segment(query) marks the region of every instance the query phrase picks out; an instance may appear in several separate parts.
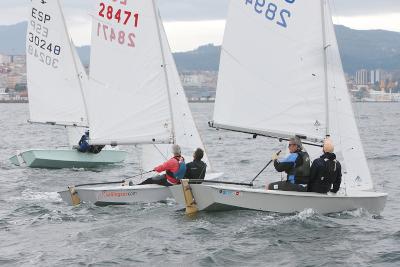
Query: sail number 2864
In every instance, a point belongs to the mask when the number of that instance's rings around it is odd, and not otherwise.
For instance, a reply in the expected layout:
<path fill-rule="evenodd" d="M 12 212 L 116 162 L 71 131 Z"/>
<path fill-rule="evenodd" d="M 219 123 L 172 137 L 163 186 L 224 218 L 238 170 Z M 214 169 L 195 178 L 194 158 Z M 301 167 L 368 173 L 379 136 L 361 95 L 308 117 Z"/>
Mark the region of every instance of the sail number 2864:
<path fill-rule="evenodd" d="M 255 12 L 261 15 L 265 16 L 265 18 L 271 21 L 275 21 L 277 25 L 282 26 L 280 27 L 287 28 L 288 26 L 288 21 L 291 16 L 291 12 L 289 10 L 280 8 L 278 5 L 270 1 L 264 0 L 245 0 L 245 4 L 248 5 L 252 5 L 253 7 Z M 296 0 L 284 0 L 285 3 L 291 4 L 295 3 Z"/>

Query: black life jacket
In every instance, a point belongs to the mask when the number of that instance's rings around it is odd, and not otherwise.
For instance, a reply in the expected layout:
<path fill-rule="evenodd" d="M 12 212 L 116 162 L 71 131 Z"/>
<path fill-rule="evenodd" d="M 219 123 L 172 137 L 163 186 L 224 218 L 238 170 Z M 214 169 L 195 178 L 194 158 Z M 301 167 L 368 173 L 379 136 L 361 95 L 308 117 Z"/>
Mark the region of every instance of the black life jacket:
<path fill-rule="evenodd" d="M 337 166 L 337 161 L 336 159 L 332 160 L 325 158 L 324 161 L 324 176 L 319 179 L 321 179 L 321 183 L 324 183 L 329 184 L 329 188 L 331 185 L 335 180 L 336 176 Z M 325 182 L 324 180 L 325 178 Z"/>
<path fill-rule="evenodd" d="M 297 152 L 300 159 L 298 160 L 294 170 L 293 173 L 295 176 L 295 180 L 297 184 L 307 184 L 309 180 L 310 172 L 311 167 L 309 154 L 306 152 L 300 151 L 298 152 Z"/>

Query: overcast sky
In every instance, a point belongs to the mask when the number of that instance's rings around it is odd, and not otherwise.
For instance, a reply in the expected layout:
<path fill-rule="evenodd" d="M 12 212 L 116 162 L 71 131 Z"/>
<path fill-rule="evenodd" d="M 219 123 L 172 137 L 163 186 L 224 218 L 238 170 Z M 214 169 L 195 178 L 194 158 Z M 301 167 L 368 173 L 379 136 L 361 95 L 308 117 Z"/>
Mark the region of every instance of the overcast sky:
<path fill-rule="evenodd" d="M 192 49 L 202 44 L 210 43 L 221 44 L 229 0 L 157 0 L 159 5 L 171 46 L 174 51 L 183 51 Z M 383 29 L 400 32 L 400 0 L 330 0 L 335 23 L 345 25 L 355 29 Z M 88 13 L 93 6 L 93 0 L 62 0 L 66 15 L 68 25 L 75 42 L 79 45 L 90 44 L 90 19 Z M 0 0 L 0 25 L 14 24 L 18 22 L 24 21 L 27 15 L 29 0 Z M 231 0 L 234 1 L 245 1 L 243 0 Z M 273 0 L 278 2 L 283 0 Z M 306 0 L 296 0 L 299 1 L 308 1 Z"/>

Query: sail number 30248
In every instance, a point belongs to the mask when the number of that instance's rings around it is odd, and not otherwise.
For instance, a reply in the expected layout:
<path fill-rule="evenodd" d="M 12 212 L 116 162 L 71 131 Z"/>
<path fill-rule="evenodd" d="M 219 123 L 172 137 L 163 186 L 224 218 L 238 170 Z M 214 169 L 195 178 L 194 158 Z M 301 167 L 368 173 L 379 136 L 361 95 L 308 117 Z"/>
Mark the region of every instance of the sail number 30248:
<path fill-rule="evenodd" d="M 279 7 L 278 5 L 270 1 L 264 0 L 245 0 L 245 4 L 247 5 L 251 5 L 254 7 L 254 11 L 259 14 L 265 16 L 266 19 L 276 22 L 276 24 L 284 28 L 288 28 L 288 20 L 291 16 L 291 12 L 289 10 L 280 8 Z M 284 0 L 285 3 L 291 4 L 295 3 L 296 0 Z"/>

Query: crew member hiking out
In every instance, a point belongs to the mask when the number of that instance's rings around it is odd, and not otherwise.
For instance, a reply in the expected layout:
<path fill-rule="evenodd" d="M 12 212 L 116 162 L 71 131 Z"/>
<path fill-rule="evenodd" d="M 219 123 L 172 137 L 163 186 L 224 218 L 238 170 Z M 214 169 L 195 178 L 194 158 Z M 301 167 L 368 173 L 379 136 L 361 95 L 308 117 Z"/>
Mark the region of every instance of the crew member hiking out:
<path fill-rule="evenodd" d="M 308 153 L 302 150 L 302 144 L 299 138 L 295 137 L 296 138 L 290 138 L 289 143 L 289 150 L 290 154 L 283 160 L 279 160 L 277 154 L 273 154 L 272 158 L 274 165 L 275 169 L 279 172 L 283 172 L 287 173 L 287 180 L 279 182 L 272 183 L 267 186 L 269 190 L 295 191 L 306 192 L 309 179 L 310 169 L 310 161 Z"/>
<path fill-rule="evenodd" d="M 176 185 L 180 183 L 180 181 L 184 176 L 186 172 L 186 166 L 184 158 L 181 155 L 181 150 L 179 145 L 174 144 L 172 147 L 172 151 L 174 156 L 170 159 L 162 164 L 154 168 L 154 171 L 160 173 L 165 171 L 165 174 L 160 175 L 150 178 L 139 184 L 139 185 L 152 184 L 156 184 L 166 186 Z"/>

